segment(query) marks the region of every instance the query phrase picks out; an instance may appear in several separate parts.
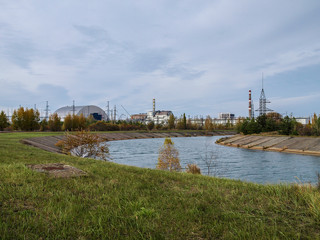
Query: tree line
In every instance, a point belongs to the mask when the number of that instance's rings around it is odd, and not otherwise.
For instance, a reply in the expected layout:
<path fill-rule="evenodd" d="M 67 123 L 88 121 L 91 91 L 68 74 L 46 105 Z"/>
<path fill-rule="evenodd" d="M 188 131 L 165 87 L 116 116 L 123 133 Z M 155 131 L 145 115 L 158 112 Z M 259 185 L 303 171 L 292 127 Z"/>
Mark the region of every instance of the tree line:
<path fill-rule="evenodd" d="M 296 121 L 295 117 L 291 117 L 287 116 L 283 117 L 278 113 L 273 112 L 266 114 L 262 115 L 256 118 L 248 119 L 243 119 L 237 123 L 236 128 L 239 133 L 248 134 L 256 134 L 264 132 L 275 132 L 279 134 L 286 135 L 314 136 L 320 136 L 320 114 L 318 117 L 315 113 L 312 119 L 308 124 L 304 125 Z"/>
<path fill-rule="evenodd" d="M 21 107 L 14 111 L 10 122 L 4 111 L 1 111 L 0 116 L 0 131 L 6 130 L 9 131 L 15 130 L 26 131 L 77 131 L 81 130 L 100 131 L 115 131 L 146 130 L 189 130 L 204 130 L 208 131 L 230 129 L 234 129 L 234 126 L 230 122 L 225 125 L 221 124 L 215 124 L 210 116 L 205 119 L 204 124 L 195 123 L 191 119 L 187 119 L 185 114 L 181 115 L 180 118 L 176 117 L 172 114 L 166 124 L 150 122 L 146 124 L 141 122 L 120 120 L 116 121 L 97 121 L 91 116 L 86 118 L 82 115 L 76 115 L 68 114 L 64 119 L 64 121 L 55 113 L 49 116 L 48 120 L 46 119 L 40 119 L 40 114 L 38 110 L 30 109 Z"/>

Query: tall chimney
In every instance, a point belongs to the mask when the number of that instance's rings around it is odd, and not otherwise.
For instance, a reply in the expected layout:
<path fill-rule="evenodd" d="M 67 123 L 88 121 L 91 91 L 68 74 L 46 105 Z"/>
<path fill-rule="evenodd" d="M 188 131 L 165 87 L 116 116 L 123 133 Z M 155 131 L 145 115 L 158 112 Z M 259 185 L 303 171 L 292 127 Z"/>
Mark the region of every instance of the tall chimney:
<path fill-rule="evenodd" d="M 251 95 L 251 90 L 249 90 L 249 110 L 248 108 L 249 112 L 249 119 L 253 118 L 252 117 L 252 110 Z"/>
<path fill-rule="evenodd" d="M 153 114 L 155 111 L 155 97 L 153 100 Z"/>

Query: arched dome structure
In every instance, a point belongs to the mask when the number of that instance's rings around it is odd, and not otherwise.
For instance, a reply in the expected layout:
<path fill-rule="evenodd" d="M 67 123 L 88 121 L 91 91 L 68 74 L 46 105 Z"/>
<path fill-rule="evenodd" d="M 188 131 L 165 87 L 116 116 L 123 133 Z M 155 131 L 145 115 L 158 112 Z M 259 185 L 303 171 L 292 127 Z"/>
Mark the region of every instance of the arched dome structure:
<path fill-rule="evenodd" d="M 57 113 L 63 122 L 64 120 L 64 119 L 68 114 L 72 115 L 74 114 L 80 116 L 82 113 L 85 118 L 88 118 L 89 116 L 93 116 L 94 119 L 99 120 L 107 120 L 107 116 L 104 110 L 97 106 L 92 105 L 89 105 L 85 106 L 68 106 L 62 107 L 56 110 L 54 113 Z"/>

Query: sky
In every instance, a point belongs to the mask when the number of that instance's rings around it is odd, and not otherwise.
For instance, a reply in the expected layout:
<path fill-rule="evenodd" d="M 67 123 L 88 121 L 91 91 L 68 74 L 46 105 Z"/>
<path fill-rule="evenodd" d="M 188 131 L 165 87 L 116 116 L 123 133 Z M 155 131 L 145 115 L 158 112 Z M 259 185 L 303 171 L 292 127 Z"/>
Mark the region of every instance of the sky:
<path fill-rule="evenodd" d="M 264 91 L 270 103 L 267 107 L 284 115 L 289 114 L 298 117 L 305 117 L 320 112 L 320 0 L 240 0 L 153 0 L 92 0 L 88 1 L 80 0 L 55 1 L 45 0 L 0 0 L 0 110 L 7 112 L 20 106 L 31 108 L 35 106 L 43 113 L 48 100 L 51 114 L 60 107 L 71 105 L 74 99 L 76 105 L 96 105 L 106 110 L 108 100 L 111 108 L 116 105 L 118 115 L 123 117 L 126 113 L 122 106 L 131 114 L 152 111 L 152 99 L 156 98 L 156 110 L 171 110 L 177 117 L 184 113 L 188 116 L 206 116 L 217 117 L 219 112 L 229 112 L 239 116 L 248 116 L 248 90 L 252 90 L 253 101 L 257 110 L 262 83 L 262 73 L 264 77 Z"/>

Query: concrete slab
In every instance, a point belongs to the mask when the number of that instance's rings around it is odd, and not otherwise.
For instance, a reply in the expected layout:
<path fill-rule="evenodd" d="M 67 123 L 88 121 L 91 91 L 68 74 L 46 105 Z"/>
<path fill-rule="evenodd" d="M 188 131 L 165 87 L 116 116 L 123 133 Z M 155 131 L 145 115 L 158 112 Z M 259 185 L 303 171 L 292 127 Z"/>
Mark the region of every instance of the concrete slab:
<path fill-rule="evenodd" d="M 50 176 L 58 178 L 65 178 L 82 176 L 86 176 L 89 175 L 85 172 L 72 166 L 59 163 L 50 163 L 48 164 L 26 165 L 29 168 L 35 171 L 45 173 L 49 175 Z"/>

